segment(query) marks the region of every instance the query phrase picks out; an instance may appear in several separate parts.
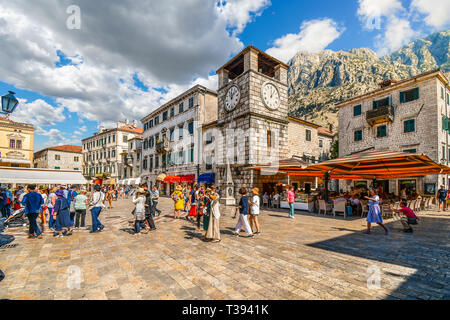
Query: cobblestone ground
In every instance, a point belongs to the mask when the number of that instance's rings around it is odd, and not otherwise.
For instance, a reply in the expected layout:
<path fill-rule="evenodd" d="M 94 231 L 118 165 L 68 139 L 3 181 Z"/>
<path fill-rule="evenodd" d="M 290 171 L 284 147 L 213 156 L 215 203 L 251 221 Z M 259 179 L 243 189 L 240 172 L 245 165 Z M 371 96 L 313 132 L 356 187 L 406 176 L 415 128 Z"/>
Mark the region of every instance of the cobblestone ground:
<path fill-rule="evenodd" d="M 91 234 L 86 230 L 75 231 L 71 237 L 54 238 L 47 230 L 43 240 L 27 240 L 24 228 L 12 229 L 5 232 L 16 236 L 15 246 L 0 249 L 0 267 L 7 276 L 0 284 L 0 298 L 15 299 L 450 299 L 450 244 L 449 240 L 450 214 L 428 211 L 419 213 L 422 221 L 413 234 L 403 234 L 399 222 L 387 221 L 392 233 L 387 236 L 376 226 L 371 236 L 361 234 L 365 224 L 363 219 L 356 218 L 328 217 L 298 213 L 295 220 L 288 219 L 285 211 L 262 211 L 260 218 L 263 233 L 254 239 L 232 237 L 232 231 L 237 221 L 231 217 L 231 208 L 222 207 L 223 216 L 221 222 L 222 241 L 218 243 L 205 243 L 193 224 L 185 220 L 174 220 L 170 214 L 172 202 L 163 198 L 160 205 L 164 215 L 157 219 L 158 230 L 147 235 L 133 236 L 130 232 L 131 200 L 120 200 L 114 203 L 115 208 L 102 213 L 101 219 L 106 228 L 101 234 Z M 75 281 L 79 273 L 82 280 L 78 289 Z M 377 274 L 381 282 L 377 287 Z"/>

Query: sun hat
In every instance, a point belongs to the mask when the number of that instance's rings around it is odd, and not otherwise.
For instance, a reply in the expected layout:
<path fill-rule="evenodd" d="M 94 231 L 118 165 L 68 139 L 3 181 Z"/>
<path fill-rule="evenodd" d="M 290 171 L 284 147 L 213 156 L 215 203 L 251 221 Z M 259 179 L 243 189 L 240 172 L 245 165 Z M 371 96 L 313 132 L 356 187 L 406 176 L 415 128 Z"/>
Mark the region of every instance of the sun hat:
<path fill-rule="evenodd" d="M 181 184 L 180 186 L 179 184 L 176 188 L 176 190 L 182 190 Z"/>
<path fill-rule="evenodd" d="M 138 191 L 138 193 L 144 194 L 145 192 L 146 191 L 142 188 L 139 188 Z"/>
<path fill-rule="evenodd" d="M 256 187 L 252 189 L 252 192 L 256 194 L 259 194 L 259 188 Z"/>
<path fill-rule="evenodd" d="M 60 189 L 58 189 L 55 193 L 56 196 L 59 196 L 64 197 L 64 191 Z"/>

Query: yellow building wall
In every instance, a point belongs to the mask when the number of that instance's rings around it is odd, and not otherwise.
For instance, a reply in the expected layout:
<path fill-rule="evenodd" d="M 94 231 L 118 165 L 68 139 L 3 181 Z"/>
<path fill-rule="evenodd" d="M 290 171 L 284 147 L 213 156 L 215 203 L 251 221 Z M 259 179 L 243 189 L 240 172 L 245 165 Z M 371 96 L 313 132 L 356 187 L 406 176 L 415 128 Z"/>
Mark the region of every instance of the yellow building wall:
<path fill-rule="evenodd" d="M 13 166 L 26 167 L 33 167 L 33 162 L 34 128 L 32 125 L 28 124 L 14 122 L 6 119 L 0 119 L 0 166 L 9 167 Z M 13 148 L 15 149 L 10 148 L 10 139 L 16 139 L 18 138 L 22 140 L 22 145 L 21 149 Z M 9 161 L 10 158 L 30 161 L 26 164 L 15 164 Z"/>

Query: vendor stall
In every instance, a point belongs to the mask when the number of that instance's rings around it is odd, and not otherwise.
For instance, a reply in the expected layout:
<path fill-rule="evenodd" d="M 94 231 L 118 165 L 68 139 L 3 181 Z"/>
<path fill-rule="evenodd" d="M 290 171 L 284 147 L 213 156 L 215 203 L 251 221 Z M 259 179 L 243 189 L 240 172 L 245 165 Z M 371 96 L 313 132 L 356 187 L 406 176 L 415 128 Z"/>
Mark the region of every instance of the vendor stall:
<path fill-rule="evenodd" d="M 89 183 L 84 177 L 80 171 L 72 171 L 60 170 L 46 169 L 28 168 L 6 167 L 0 167 L 0 183 L 7 184 L 30 184 L 53 185 L 84 185 Z"/>
<path fill-rule="evenodd" d="M 294 209 L 303 211 L 314 212 L 314 197 L 313 195 L 301 194 L 296 194 L 294 205 Z M 289 205 L 287 201 L 286 196 L 284 196 L 280 202 L 280 207 L 282 208 L 289 209 Z"/>

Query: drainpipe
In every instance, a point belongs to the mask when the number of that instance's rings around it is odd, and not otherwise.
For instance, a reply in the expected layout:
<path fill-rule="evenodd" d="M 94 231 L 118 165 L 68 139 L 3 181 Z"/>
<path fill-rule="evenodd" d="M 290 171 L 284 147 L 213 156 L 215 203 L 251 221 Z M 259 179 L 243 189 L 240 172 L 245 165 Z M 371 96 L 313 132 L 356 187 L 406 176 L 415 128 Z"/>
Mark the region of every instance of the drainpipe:
<path fill-rule="evenodd" d="M 446 160 L 446 165 L 449 166 L 449 158 L 450 154 L 449 149 L 449 141 L 448 137 L 450 133 L 449 129 L 448 131 L 447 129 L 446 136 L 446 148 L 445 152 Z M 446 101 L 446 96 L 444 96 L 444 100 L 446 111 L 446 117 L 448 117 L 448 101 Z M 446 174 L 446 180 L 444 185 L 447 186 L 447 190 L 448 188 L 448 174 Z"/>

